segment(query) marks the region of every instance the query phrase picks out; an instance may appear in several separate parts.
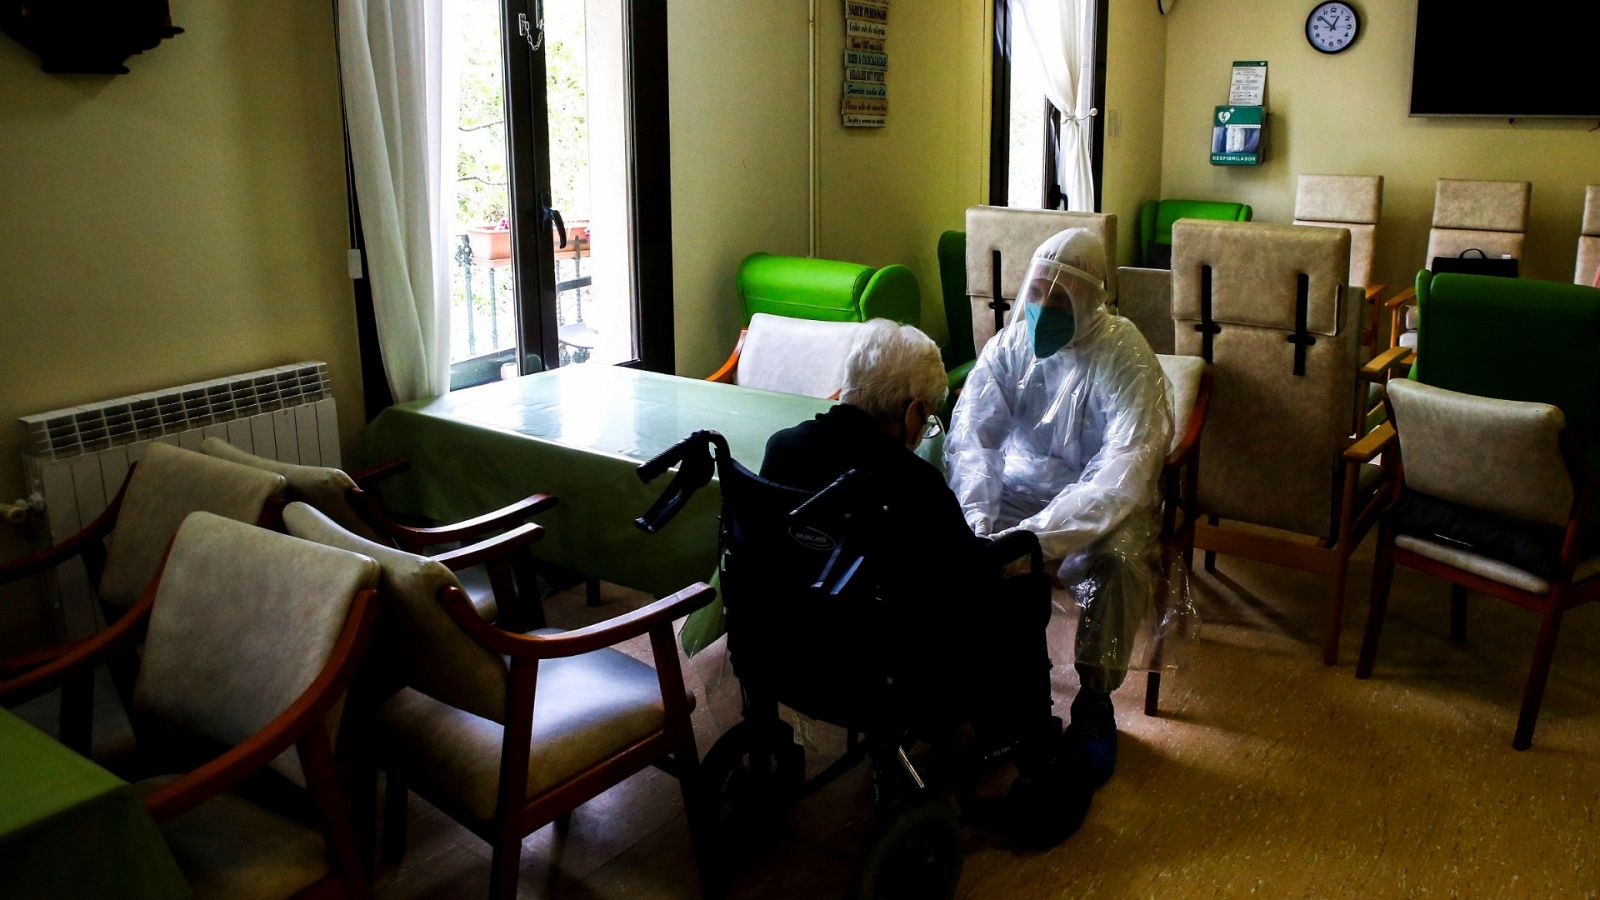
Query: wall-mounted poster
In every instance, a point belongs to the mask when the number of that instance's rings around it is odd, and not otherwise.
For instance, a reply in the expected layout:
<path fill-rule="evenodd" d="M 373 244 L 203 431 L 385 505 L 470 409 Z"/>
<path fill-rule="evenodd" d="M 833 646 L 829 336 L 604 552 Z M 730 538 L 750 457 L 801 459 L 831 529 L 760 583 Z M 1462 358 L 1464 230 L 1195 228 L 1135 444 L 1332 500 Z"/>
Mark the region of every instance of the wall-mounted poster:
<path fill-rule="evenodd" d="M 841 101 L 841 116 L 844 127 L 884 127 L 888 110 L 887 81 L 888 57 L 886 51 L 888 0 L 844 0 L 846 36 L 844 56 L 844 86 Z"/>

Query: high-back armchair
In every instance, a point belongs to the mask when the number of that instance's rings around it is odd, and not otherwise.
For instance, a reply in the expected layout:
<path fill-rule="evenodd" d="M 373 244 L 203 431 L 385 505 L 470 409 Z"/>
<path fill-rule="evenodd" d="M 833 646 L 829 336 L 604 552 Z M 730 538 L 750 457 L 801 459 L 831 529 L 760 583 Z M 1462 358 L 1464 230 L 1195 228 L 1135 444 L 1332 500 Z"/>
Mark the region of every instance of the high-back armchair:
<path fill-rule="evenodd" d="M 1574 283 L 1587 286 L 1600 287 L 1600 185 L 1587 185 L 1585 193 L 1585 199 L 1574 279 Z"/>
<path fill-rule="evenodd" d="M 1481 250 L 1489 259 L 1507 256 L 1521 261 L 1523 255 L 1531 192 L 1530 182 L 1438 179 L 1427 252 L 1422 267 L 1431 269 L 1436 258 L 1457 257 L 1468 250 Z M 1409 287 L 1386 302 L 1391 314 L 1391 346 L 1415 347 L 1419 319 L 1413 290 Z"/>
<path fill-rule="evenodd" d="M 680 778 L 692 836 L 701 855 L 703 881 L 713 879 L 701 826 L 699 760 L 689 716 L 693 700 L 684 687 L 671 623 L 711 600 L 713 592 L 703 584 L 604 622 L 570 632 L 546 630 L 523 634 L 501 630 L 480 617 L 446 564 L 373 543 L 347 531 L 307 504 L 291 503 L 283 512 L 288 532 L 311 541 L 366 554 L 379 562 L 386 615 L 372 682 L 370 721 L 358 752 L 388 773 L 385 838 L 391 858 L 403 851 L 406 797 L 412 789 L 492 845 L 490 895 L 501 899 L 516 895 L 523 838 L 645 767 L 659 764 Z M 614 644 L 648 634 L 656 668 L 614 649 Z M 501 540 L 456 552 L 481 558 L 505 551 Z M 521 526 L 537 535 L 538 524 Z"/>
<path fill-rule="evenodd" d="M 1179 354 L 1201 356 L 1213 365 L 1215 391 L 1201 448 L 1196 510 L 1208 520 L 1196 528 L 1195 544 L 1206 551 L 1207 569 L 1213 568 L 1217 551 L 1331 576 L 1323 659 L 1336 662 L 1349 557 L 1377 513 L 1372 489 L 1380 473 L 1366 465 L 1381 449 L 1383 436 L 1349 437 L 1356 426 L 1359 293 L 1346 287 L 1350 236 L 1346 231 L 1317 227 L 1184 220 L 1174 226 L 1173 267 L 1175 338 Z M 1234 521 L 1316 537 L 1318 546 L 1229 527 Z"/>
<path fill-rule="evenodd" d="M 1175 352 L 1172 298 L 1172 272 L 1164 268 L 1121 267 L 1116 270 L 1119 288 L 1115 312 L 1131 321 L 1145 338 L 1155 353 L 1169 356 Z"/>
<path fill-rule="evenodd" d="M 1294 213 L 1294 224 L 1345 228 L 1351 235 L 1350 266 L 1347 284 L 1363 288 L 1366 305 L 1363 310 L 1362 345 L 1370 347 L 1375 344 L 1377 324 L 1377 302 L 1385 286 L 1374 281 L 1373 274 L 1377 226 L 1381 214 L 1383 177 L 1376 175 L 1326 175 L 1304 174 L 1298 177 Z"/>
<path fill-rule="evenodd" d="M 1560 410 L 1548 404 L 1501 400 L 1461 393 L 1411 381 L 1395 380 L 1389 385 L 1387 398 L 1403 464 L 1395 488 L 1395 505 L 1384 515 L 1374 565 L 1370 611 L 1357 670 L 1358 677 L 1369 678 L 1374 668 L 1394 567 L 1398 564 L 1438 577 L 1452 584 L 1451 637 L 1457 644 L 1466 640 L 1467 590 L 1478 591 L 1539 613 L 1542 621 L 1525 687 L 1512 747 L 1529 749 L 1564 611 L 1600 596 L 1600 556 L 1592 555 L 1585 533 L 1594 490 L 1591 476 L 1579 476 L 1575 451 L 1563 438 L 1565 419 Z"/>
<path fill-rule="evenodd" d="M 718 370 L 705 380 L 818 398 L 836 398 L 842 388 L 846 359 L 860 329 L 860 323 L 840 321 L 813 321 L 757 312 L 740 335 L 729 357 Z"/>
<path fill-rule="evenodd" d="M 1114 303 L 1117 289 L 1114 270 L 1109 265 L 1116 253 L 1116 216 L 1091 213 L 975 206 L 968 209 L 966 215 L 966 293 L 970 302 L 974 351 L 978 354 L 1004 323 L 1007 311 L 1017 298 L 1034 252 L 1046 239 L 1067 228 L 1084 228 L 1099 238 L 1106 252 L 1108 267 L 1106 291 L 1108 302 Z"/>

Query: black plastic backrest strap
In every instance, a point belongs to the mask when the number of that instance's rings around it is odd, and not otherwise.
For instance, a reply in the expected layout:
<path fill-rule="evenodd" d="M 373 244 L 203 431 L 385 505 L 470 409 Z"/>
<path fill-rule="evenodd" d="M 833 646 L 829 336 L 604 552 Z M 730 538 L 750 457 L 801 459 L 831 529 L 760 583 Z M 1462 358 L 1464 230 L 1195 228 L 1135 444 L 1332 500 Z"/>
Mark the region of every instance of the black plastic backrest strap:
<path fill-rule="evenodd" d="M 1213 339 L 1222 329 L 1213 321 L 1212 304 L 1212 269 L 1209 265 L 1201 266 L 1200 275 L 1201 279 L 1200 292 L 1201 322 L 1193 328 L 1202 335 L 1202 357 L 1208 363 L 1213 362 Z"/>
<path fill-rule="evenodd" d="M 1306 349 L 1316 343 L 1316 338 L 1310 334 L 1307 328 L 1309 297 L 1309 275 L 1302 273 L 1297 276 L 1297 292 L 1295 332 L 1285 339 L 1295 346 L 1293 372 L 1294 376 L 1305 376 Z"/>
<path fill-rule="evenodd" d="M 994 311 L 995 329 L 997 333 L 1003 329 L 1005 314 L 1012 305 L 1002 297 L 1002 255 L 1000 249 L 993 249 L 992 256 L 991 301 L 989 305 Z"/>

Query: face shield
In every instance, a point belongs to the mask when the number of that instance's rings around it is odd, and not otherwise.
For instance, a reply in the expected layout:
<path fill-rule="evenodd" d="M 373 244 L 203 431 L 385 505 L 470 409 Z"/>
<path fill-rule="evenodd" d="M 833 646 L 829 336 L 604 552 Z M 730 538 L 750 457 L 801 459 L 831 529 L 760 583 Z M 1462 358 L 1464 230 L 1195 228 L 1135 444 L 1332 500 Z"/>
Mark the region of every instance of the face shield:
<path fill-rule="evenodd" d="M 1024 280 L 1020 300 L 1021 312 L 1027 324 L 1029 340 L 1036 358 L 1042 359 L 1052 355 L 1071 342 L 1076 333 L 1078 312 L 1094 310 L 1101 301 L 1104 291 L 1104 280 L 1084 268 L 1035 254 Z"/>

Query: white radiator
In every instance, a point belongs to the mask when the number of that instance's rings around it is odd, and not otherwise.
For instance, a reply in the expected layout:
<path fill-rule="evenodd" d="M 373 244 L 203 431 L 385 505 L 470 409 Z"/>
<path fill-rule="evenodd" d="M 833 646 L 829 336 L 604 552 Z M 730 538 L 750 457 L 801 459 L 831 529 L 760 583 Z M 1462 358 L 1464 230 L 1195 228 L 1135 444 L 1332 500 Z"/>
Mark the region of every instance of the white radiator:
<path fill-rule="evenodd" d="M 131 464 L 139 460 L 152 440 L 197 451 L 204 437 L 218 436 L 249 452 L 291 463 L 339 466 L 340 448 L 336 413 L 324 362 L 310 361 L 23 417 L 29 435 L 23 461 L 30 493 L 42 499 L 49 543 L 58 543 L 94 521 L 118 493 Z M 51 604 L 60 638 L 70 640 L 93 633 L 98 628 L 98 614 L 86 571 L 78 559 L 56 569 L 50 579 Z"/>

